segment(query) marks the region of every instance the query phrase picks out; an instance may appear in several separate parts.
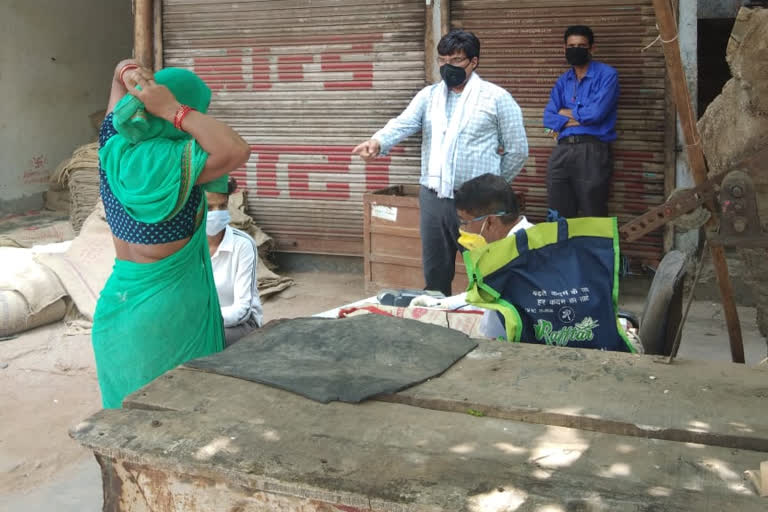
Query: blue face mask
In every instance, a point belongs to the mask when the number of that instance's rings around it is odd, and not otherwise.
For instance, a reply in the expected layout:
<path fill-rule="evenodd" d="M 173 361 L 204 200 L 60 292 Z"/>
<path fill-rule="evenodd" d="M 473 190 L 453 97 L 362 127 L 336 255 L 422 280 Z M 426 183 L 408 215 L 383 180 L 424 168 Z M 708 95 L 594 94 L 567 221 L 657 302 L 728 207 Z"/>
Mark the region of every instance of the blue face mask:
<path fill-rule="evenodd" d="M 231 218 L 228 210 L 216 210 L 207 212 L 206 231 L 207 236 L 213 236 L 223 231 L 230 222 Z"/>

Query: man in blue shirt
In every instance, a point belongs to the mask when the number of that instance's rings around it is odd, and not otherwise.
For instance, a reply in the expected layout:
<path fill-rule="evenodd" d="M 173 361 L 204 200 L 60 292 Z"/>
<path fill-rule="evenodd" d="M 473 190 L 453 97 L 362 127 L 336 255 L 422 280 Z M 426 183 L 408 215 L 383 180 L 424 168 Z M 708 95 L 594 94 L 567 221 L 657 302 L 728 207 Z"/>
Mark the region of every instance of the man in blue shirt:
<path fill-rule="evenodd" d="M 611 66 L 592 60 L 594 36 L 589 26 L 569 26 L 564 35 L 566 59 L 572 68 L 560 76 L 551 92 L 550 99 L 543 116 L 544 127 L 555 136 L 558 142 L 551 155 L 547 171 L 548 205 L 550 209 L 557 210 L 562 217 L 591 216 L 608 216 L 607 204 L 613 167 L 613 154 L 611 144 L 617 137 L 615 130 L 619 92 L 618 73 Z"/>

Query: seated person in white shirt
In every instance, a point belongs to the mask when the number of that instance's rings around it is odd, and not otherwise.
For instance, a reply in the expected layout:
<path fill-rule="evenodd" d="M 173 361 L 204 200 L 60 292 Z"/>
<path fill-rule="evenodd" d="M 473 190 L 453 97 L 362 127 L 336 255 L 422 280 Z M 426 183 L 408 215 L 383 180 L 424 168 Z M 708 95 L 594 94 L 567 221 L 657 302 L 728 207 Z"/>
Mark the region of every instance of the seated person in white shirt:
<path fill-rule="evenodd" d="M 517 196 L 506 181 L 499 176 L 487 173 L 465 182 L 454 194 L 460 229 L 459 244 L 470 250 L 512 235 L 519 231 L 535 226 L 521 213 Z M 414 306 L 438 307 L 453 310 L 460 309 L 468 310 L 465 293 L 438 300 L 428 296 L 417 297 L 410 304 Z M 496 311 L 485 310 L 480 330 L 486 337 L 496 339 L 500 337 L 506 338 L 506 333 Z"/>
<path fill-rule="evenodd" d="M 229 346 L 262 325 L 263 312 L 258 290 L 257 275 L 258 257 L 257 246 L 249 235 L 228 225 L 230 218 L 228 207 L 229 195 L 237 189 L 236 181 L 230 177 L 227 189 L 221 193 L 213 192 L 206 192 L 208 204 L 208 212 L 206 229 L 215 282 L 225 329 L 226 346 Z"/>

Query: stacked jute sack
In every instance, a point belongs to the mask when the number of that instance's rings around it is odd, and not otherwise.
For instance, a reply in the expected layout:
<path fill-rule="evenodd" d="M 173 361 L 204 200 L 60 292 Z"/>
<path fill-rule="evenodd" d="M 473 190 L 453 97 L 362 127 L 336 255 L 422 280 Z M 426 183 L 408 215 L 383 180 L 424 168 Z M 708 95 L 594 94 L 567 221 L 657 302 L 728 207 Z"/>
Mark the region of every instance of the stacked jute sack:
<path fill-rule="evenodd" d="M 92 143 L 80 147 L 75 150 L 72 157 L 62 162 L 51 177 L 51 191 L 59 191 L 68 190 L 70 219 L 75 232 L 79 233 L 82 226 L 87 217 L 93 212 L 99 199 L 98 149 L 98 143 Z M 59 195 L 52 195 L 58 199 Z M 51 205 L 47 205 L 50 210 Z"/>
<path fill-rule="evenodd" d="M 87 216 L 93 209 L 98 198 L 98 164 L 97 145 L 87 145 L 77 149 L 72 157 L 62 162 L 53 174 L 45 199 L 46 211 L 25 215 L 19 215 L 3 220 L 0 235 L 0 334 L 0 339 L 15 335 L 26 330 L 58 321 L 74 311 L 68 292 L 54 271 L 36 260 L 36 256 L 44 252 L 61 252 L 68 249 L 70 241 L 75 237 L 72 224 L 79 230 L 83 215 Z M 90 183 L 92 174 L 96 180 L 95 199 L 89 185 L 87 193 L 83 194 L 83 182 Z M 70 189 L 75 189 L 74 199 Z"/>
<path fill-rule="evenodd" d="M 68 307 L 67 294 L 63 286 L 53 271 L 33 260 L 33 249 L 13 247 L 0 247 L 0 306 L 0 339 L 14 334 L 59 320 L 64 317 Z"/>

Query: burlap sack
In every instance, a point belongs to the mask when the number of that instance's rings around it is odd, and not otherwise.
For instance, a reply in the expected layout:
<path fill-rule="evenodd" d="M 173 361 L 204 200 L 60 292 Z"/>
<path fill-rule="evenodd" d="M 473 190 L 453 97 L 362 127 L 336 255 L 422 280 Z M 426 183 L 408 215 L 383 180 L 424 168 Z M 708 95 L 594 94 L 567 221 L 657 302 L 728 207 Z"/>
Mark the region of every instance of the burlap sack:
<path fill-rule="evenodd" d="M 7 336 L 62 319 L 66 309 L 65 298 L 66 292 L 56 275 L 49 269 L 35 261 L 29 249 L 0 247 L 0 307 L 0 336 Z"/>
<path fill-rule="evenodd" d="M 28 304 L 20 293 L 3 289 L 0 293 L 0 338 L 15 335 L 31 329 L 59 321 L 64 318 L 66 310 L 66 300 L 62 298 L 52 303 L 36 313 L 29 313 Z"/>
<path fill-rule="evenodd" d="M 73 240 L 69 250 L 61 254 L 38 254 L 36 260 L 51 269 L 58 277 L 69 295 L 82 315 L 92 322 L 99 294 L 111 273 L 115 258 L 115 253 L 110 230 L 105 219 L 103 205 L 101 201 L 84 223 L 78 236 Z"/>
<path fill-rule="evenodd" d="M 12 216 L 0 219 L 0 247 L 29 248 L 38 245 L 65 241 L 73 239 L 75 234 L 69 221 L 58 214 L 50 212 L 36 212 L 38 213 Z"/>
<path fill-rule="evenodd" d="M 70 218 L 74 232 L 79 233 L 83 223 L 95 208 L 99 200 L 98 147 L 98 142 L 81 146 L 74 151 L 72 157 L 60 163 L 52 175 L 50 181 L 51 190 L 68 190 Z"/>
<path fill-rule="evenodd" d="M 286 289 L 294 284 L 293 279 L 281 276 L 273 272 L 265 263 L 263 259 L 259 257 L 258 267 L 257 271 L 258 289 L 260 298 L 263 300 Z"/>

